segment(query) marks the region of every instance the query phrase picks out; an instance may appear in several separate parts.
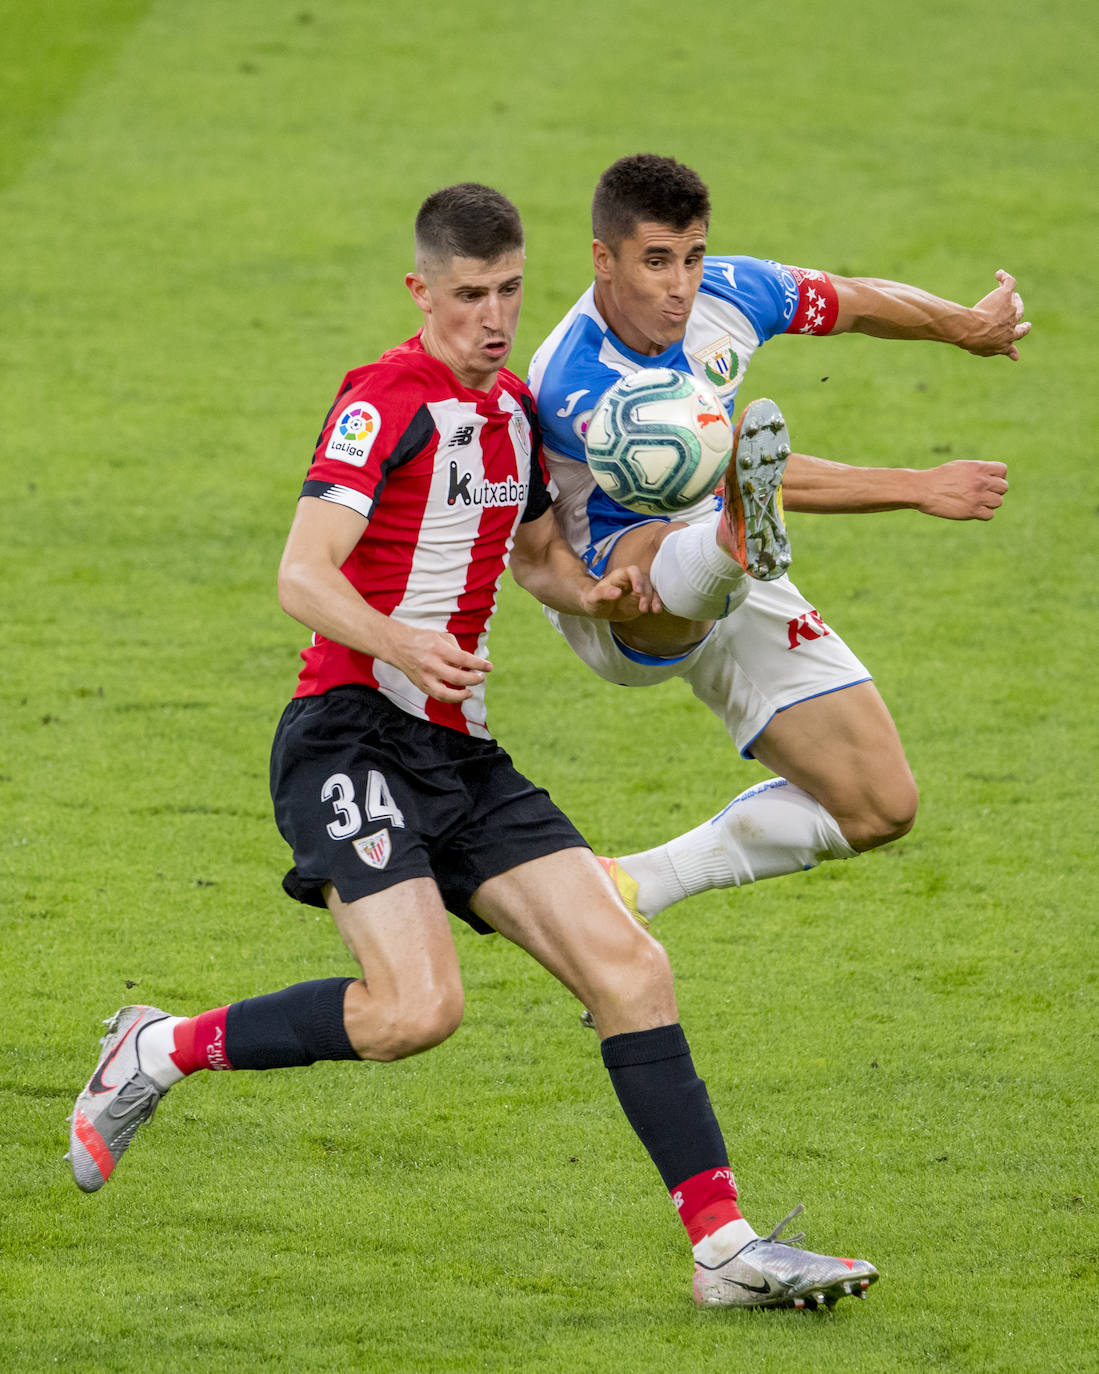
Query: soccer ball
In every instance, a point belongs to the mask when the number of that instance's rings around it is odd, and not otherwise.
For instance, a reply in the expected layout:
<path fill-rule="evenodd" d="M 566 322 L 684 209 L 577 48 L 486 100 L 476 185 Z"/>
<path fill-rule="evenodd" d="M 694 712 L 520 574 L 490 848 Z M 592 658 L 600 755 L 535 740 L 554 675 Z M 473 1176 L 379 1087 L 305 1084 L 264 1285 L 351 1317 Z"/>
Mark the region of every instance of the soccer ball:
<path fill-rule="evenodd" d="M 584 437 L 589 467 L 598 485 L 619 504 L 642 514 L 668 515 L 678 513 L 712 492 L 731 457 L 733 437 L 730 421 L 719 398 L 708 384 L 687 373 L 664 367 L 638 370 L 622 378 L 604 394 L 591 414 Z"/>

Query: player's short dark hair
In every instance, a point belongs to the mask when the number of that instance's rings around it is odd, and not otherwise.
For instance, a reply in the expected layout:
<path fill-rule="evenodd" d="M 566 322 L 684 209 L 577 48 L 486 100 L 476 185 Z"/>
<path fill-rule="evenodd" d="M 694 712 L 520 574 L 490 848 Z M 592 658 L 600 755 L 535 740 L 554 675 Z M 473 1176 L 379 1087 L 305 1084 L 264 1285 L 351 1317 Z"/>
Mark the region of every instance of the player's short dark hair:
<path fill-rule="evenodd" d="M 524 247 L 523 229 L 518 210 L 502 193 L 481 184 L 468 182 L 443 188 L 429 195 L 421 206 L 415 221 L 415 241 L 417 262 L 444 263 L 455 257 L 464 257 L 493 262 L 503 254 Z"/>
<path fill-rule="evenodd" d="M 614 252 L 641 222 L 653 222 L 681 231 L 697 219 L 709 224 L 711 206 L 708 189 L 696 172 L 673 159 L 651 154 L 640 154 L 622 157 L 605 171 L 597 184 L 592 203 L 592 234 Z"/>

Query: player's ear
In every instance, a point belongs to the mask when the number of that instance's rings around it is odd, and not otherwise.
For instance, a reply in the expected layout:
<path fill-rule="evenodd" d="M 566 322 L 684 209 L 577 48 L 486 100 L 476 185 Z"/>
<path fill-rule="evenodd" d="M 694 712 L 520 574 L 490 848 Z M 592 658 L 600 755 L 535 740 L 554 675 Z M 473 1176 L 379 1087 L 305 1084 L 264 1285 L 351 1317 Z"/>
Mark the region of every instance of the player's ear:
<path fill-rule="evenodd" d="M 426 315 L 431 313 L 431 307 L 430 288 L 425 277 L 418 272 L 409 272 L 405 278 L 405 282 L 415 303 L 421 310 Z"/>
<path fill-rule="evenodd" d="M 597 238 L 593 240 L 592 250 L 594 270 L 596 277 L 604 277 L 609 274 L 613 255 L 609 247 L 601 240 Z"/>

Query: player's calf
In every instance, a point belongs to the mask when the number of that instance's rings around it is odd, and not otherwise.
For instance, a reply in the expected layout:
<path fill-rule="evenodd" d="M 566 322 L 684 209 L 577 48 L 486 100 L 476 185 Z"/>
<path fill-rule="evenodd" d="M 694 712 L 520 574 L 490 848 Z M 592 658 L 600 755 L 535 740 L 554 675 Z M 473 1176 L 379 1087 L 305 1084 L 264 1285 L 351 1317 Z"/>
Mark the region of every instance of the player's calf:
<path fill-rule="evenodd" d="M 379 1062 L 392 1062 L 424 1052 L 442 1043 L 456 1031 L 464 1015 L 464 995 L 460 983 L 406 988 L 399 995 L 382 999 L 372 992 L 363 979 L 359 980 L 348 989 L 345 1016 L 349 1039 L 361 1058 Z"/>

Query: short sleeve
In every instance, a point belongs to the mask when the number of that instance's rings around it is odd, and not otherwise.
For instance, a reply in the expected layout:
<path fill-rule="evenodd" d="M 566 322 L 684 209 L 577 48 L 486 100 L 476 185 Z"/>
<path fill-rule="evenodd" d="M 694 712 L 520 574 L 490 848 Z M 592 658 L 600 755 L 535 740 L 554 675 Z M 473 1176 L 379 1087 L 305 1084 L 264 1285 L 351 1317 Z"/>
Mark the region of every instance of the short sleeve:
<path fill-rule="evenodd" d="M 543 449 L 541 427 L 532 398 L 527 392 L 521 399 L 523 408 L 531 427 L 531 454 L 529 488 L 521 523 L 526 523 L 539 518 L 552 506 L 553 492 Z"/>
<path fill-rule="evenodd" d="M 707 258 L 704 274 L 704 288 L 710 295 L 729 302 L 747 315 L 761 343 L 781 333 L 795 332 L 825 334 L 831 331 L 838 313 L 838 302 L 834 286 L 826 274 L 818 270 L 800 268 L 769 260 L 739 256 Z"/>
<path fill-rule="evenodd" d="M 301 494 L 317 497 L 350 507 L 368 519 L 389 473 L 421 452 L 434 433 L 434 423 L 416 392 L 409 389 L 406 373 L 383 362 L 349 373 L 324 423 Z"/>

